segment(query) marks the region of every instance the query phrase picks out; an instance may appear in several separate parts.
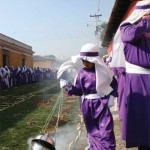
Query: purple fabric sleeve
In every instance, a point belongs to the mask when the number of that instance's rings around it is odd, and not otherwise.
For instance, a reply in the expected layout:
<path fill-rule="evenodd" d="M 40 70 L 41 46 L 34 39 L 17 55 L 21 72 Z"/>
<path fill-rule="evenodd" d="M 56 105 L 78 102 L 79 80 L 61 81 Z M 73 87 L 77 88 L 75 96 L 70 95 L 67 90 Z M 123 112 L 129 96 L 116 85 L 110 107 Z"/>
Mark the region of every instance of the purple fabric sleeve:
<path fill-rule="evenodd" d="M 83 94 L 80 82 L 79 78 L 79 74 L 78 76 L 74 87 L 73 84 L 71 90 L 68 91 L 68 96 L 74 95 L 78 96 L 82 96 Z"/>
<path fill-rule="evenodd" d="M 150 32 L 150 19 L 145 19 L 145 21 L 147 25 L 148 32 Z"/>
<path fill-rule="evenodd" d="M 132 24 L 130 23 L 125 23 L 120 26 L 121 33 L 121 37 L 123 42 L 127 42 L 132 43 L 140 39 L 143 34 L 144 34 L 150 30 L 150 20 L 148 19 L 140 19 L 142 20 L 137 23 Z"/>
<path fill-rule="evenodd" d="M 82 96 L 83 95 L 81 89 L 77 87 L 72 85 L 72 89 L 68 91 L 68 96 L 74 95 L 78 96 Z"/>

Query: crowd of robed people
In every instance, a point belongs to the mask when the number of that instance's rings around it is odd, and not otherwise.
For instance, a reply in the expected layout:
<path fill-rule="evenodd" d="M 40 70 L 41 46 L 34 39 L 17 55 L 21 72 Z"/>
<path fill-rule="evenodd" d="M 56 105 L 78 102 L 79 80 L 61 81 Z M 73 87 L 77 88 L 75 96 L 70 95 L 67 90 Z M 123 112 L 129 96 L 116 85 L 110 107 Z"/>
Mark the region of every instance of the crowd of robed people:
<path fill-rule="evenodd" d="M 0 67 L 0 89 L 5 89 L 13 87 L 17 87 L 26 84 L 37 83 L 47 79 L 52 79 L 50 80 L 56 79 L 56 77 L 57 69 L 44 68 L 36 67 L 33 68 L 24 66 L 25 67 L 20 67 L 7 66 L 3 67 Z"/>

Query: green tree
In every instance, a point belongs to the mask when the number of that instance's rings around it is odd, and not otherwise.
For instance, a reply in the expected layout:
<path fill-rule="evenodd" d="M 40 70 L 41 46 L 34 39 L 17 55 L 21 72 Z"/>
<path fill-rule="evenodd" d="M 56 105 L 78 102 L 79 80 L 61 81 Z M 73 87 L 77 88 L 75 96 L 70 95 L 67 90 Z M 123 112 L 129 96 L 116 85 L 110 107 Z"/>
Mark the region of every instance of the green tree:
<path fill-rule="evenodd" d="M 108 23 L 106 22 L 102 22 L 101 24 L 96 26 L 95 34 L 98 34 L 99 35 L 99 39 L 102 40 L 104 35 L 105 31 L 106 28 Z"/>

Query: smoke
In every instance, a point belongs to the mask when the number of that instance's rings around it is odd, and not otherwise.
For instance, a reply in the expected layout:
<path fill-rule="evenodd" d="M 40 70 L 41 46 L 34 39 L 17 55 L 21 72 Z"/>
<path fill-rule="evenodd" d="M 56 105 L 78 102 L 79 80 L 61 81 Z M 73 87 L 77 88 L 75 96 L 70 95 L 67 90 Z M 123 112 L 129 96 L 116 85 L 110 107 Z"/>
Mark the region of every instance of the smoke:
<path fill-rule="evenodd" d="M 73 144 L 74 142 L 78 133 L 77 132 L 77 131 L 74 126 L 71 126 L 67 125 L 59 129 L 61 130 L 61 131 L 57 133 L 55 137 L 56 139 L 56 150 L 66 150 L 70 149 L 68 148 L 71 142 L 73 146 Z"/>
<path fill-rule="evenodd" d="M 32 140 L 36 137 L 31 137 L 29 138 L 28 138 L 27 142 L 28 146 L 28 150 L 31 150 L 31 146 Z"/>
<path fill-rule="evenodd" d="M 56 150 L 69 150 L 73 149 L 74 146 L 75 148 L 76 141 L 79 140 L 80 135 L 81 131 L 81 126 L 83 126 L 79 123 L 76 127 L 74 126 L 67 125 L 59 128 L 57 133 L 54 133 L 56 134 L 51 136 L 51 137 L 55 142 L 55 146 Z M 38 137 L 36 136 L 34 137 L 29 137 L 27 141 L 28 146 L 28 150 L 31 150 L 32 142 L 32 140 L 36 137 Z"/>
<path fill-rule="evenodd" d="M 75 69 L 69 69 L 65 71 L 64 71 L 60 77 L 59 78 L 59 79 L 63 79 L 71 82 L 74 81 L 75 76 L 76 78 L 77 73 Z"/>

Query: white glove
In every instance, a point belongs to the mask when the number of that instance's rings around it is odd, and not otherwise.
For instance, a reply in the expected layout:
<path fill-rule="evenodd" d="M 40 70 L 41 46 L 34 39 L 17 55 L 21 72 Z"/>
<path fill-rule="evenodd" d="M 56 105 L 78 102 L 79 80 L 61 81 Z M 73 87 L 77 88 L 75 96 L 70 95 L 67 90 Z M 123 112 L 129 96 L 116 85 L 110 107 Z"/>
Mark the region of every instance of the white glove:
<path fill-rule="evenodd" d="M 110 96 L 108 102 L 108 106 L 109 108 L 113 106 L 114 105 L 114 101 L 115 97 L 111 95 Z"/>
<path fill-rule="evenodd" d="M 68 91 L 72 89 L 72 84 L 68 81 L 61 79 L 60 80 L 60 88 L 62 89 L 66 89 L 64 90 Z"/>

